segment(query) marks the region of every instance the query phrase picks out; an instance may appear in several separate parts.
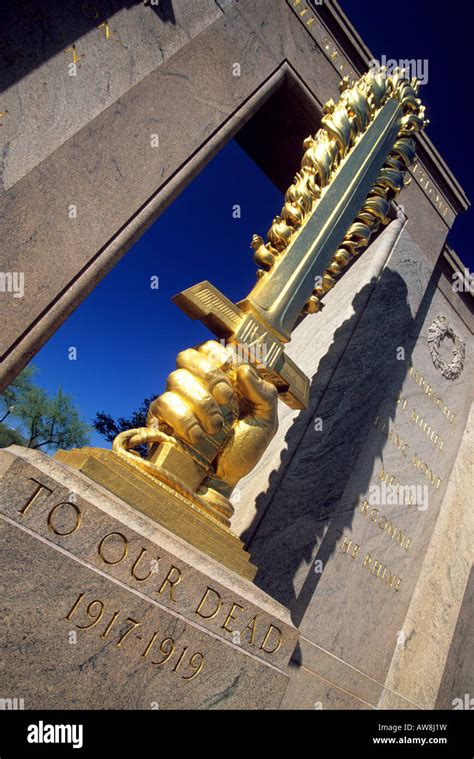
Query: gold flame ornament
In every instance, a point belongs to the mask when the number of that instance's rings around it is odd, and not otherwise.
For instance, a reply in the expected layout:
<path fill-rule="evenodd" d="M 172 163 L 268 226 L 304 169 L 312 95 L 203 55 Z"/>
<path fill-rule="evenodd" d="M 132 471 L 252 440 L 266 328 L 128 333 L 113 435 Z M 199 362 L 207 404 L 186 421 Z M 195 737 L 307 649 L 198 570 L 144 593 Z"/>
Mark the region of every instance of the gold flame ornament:
<path fill-rule="evenodd" d="M 364 204 L 321 277 L 321 281 L 314 289 L 303 309 L 307 314 L 319 311 L 321 298 L 333 287 L 344 267 L 368 245 L 371 237 L 382 225 L 387 224 L 390 205 L 403 188 L 406 170 L 414 160 L 416 147 L 413 135 L 428 123 L 424 117 L 424 107 L 418 97 L 419 83 L 414 77 L 410 82 L 404 78 L 404 71 L 397 70 L 389 77 L 383 67 L 377 74 L 372 71 L 351 84 L 346 76 L 339 85 L 341 96 L 336 106 L 332 100 L 325 103 L 321 129 L 314 136 L 310 136 L 303 142 L 305 150 L 301 163 L 301 168 L 285 195 L 285 203 L 279 215 L 275 217 L 267 235 L 267 243 L 258 234 L 253 237 L 254 260 L 262 270 L 269 271 L 286 250 L 310 214 L 324 195 L 342 161 L 346 158 L 376 114 L 389 98 L 399 99 L 404 113 L 398 136 Z M 258 280 L 264 272 L 258 272 Z"/>

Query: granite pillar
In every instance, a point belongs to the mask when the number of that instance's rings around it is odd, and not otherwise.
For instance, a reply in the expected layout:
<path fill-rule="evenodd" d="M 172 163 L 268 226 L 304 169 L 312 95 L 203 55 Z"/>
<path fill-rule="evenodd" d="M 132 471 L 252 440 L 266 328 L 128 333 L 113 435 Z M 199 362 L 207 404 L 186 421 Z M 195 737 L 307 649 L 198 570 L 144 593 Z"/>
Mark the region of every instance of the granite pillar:
<path fill-rule="evenodd" d="M 456 521 L 446 515 L 452 511 L 448 486 L 467 423 L 472 397 L 472 317 L 451 288 L 439 266 L 433 268 L 403 222 L 395 220 L 327 297 L 325 311 L 302 322 L 289 349 L 313 379 L 309 410 L 283 414 L 280 432 L 256 471 L 249 476 L 239 492 L 241 533 L 258 569 L 255 583 L 290 609 L 301 637 L 290 667 L 291 680 L 283 706 L 312 709 L 316 702 L 326 708 L 429 708 L 435 705 L 438 689 L 472 560 L 471 527 L 457 500 Z M 445 364 L 436 366 L 432 336 L 440 317 L 447 319 L 455 337 L 441 339 L 438 352 Z M 442 366 L 458 363 L 461 342 L 466 352 L 456 377 L 443 376 Z M 425 630 L 427 614 L 433 620 L 445 620 L 442 630 Z M 436 657 L 410 655 L 423 642 L 420 651 L 439 650 Z M 436 676 L 428 670 L 435 664 Z M 441 637 L 445 647 L 436 646 Z"/>

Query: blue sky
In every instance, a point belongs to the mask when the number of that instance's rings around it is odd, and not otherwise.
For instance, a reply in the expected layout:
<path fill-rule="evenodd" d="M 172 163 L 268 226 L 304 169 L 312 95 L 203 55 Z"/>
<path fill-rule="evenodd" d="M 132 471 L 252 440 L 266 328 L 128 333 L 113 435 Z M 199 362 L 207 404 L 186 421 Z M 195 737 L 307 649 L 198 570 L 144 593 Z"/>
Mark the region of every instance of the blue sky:
<path fill-rule="evenodd" d="M 474 179 L 472 169 L 472 131 L 470 114 L 472 106 L 468 104 L 472 87 L 469 69 L 469 54 L 472 49 L 473 7 L 471 2 L 446 4 L 427 0 L 412 0 L 406 3 L 392 4 L 377 4 L 372 0 L 339 0 L 342 8 L 377 60 L 383 55 L 388 59 L 419 59 L 428 61 L 428 82 L 420 88 L 420 95 L 425 105 L 430 123 L 427 128 L 428 135 L 471 201 L 474 197 Z M 474 253 L 472 245 L 472 215 L 469 211 L 458 217 L 449 236 L 449 241 L 462 261 L 474 271 Z"/>
<path fill-rule="evenodd" d="M 83 417 L 90 422 L 101 409 L 115 416 L 126 416 L 139 406 L 144 397 L 163 392 L 166 377 L 175 367 L 175 357 L 178 352 L 211 337 L 209 331 L 202 325 L 189 319 L 170 299 L 176 293 L 204 279 L 208 279 L 234 301 L 243 297 L 254 284 L 256 268 L 250 243 L 253 233 L 265 234 L 283 201 L 282 195 L 238 145 L 231 140 L 147 231 L 51 338 L 31 363 L 39 368 L 35 381 L 53 394 L 61 384 L 64 391 L 73 396 Z M 104 439 L 93 430 L 90 443 L 104 447 Z M 151 277 L 159 277 L 159 290 L 151 289 Z M 76 347 L 77 360 L 69 360 L 69 347 Z M 240 218 L 234 218 L 234 205 L 240 205 Z"/>
<path fill-rule="evenodd" d="M 141 238 L 52 337 L 32 362 L 39 370 L 36 381 L 52 393 L 60 386 L 74 397 L 82 416 L 90 423 L 98 410 L 125 417 L 138 406 L 143 398 L 163 391 L 167 374 L 173 369 L 177 352 L 210 337 L 208 330 L 184 315 L 170 300 L 174 294 L 203 279 L 208 279 L 234 301 L 244 296 L 254 283 L 256 269 L 249 244 L 254 231 L 264 235 L 282 202 L 282 195 L 234 141 L 226 145 Z M 467 114 L 462 118 L 463 105 L 466 101 L 466 74 L 461 60 L 451 50 L 469 50 L 468 26 L 460 23 L 459 13 L 442 12 L 428 0 L 415 0 L 408 6 L 392 6 L 386 13 L 382 23 L 372 0 L 341 0 L 342 6 L 377 58 L 383 54 L 392 58 L 428 58 L 430 79 L 421 92 L 431 121 L 427 132 L 470 197 L 473 193 L 472 174 L 466 156 L 471 150 Z M 449 239 L 460 257 L 473 269 L 469 214 L 458 218 Z M 91 445 L 105 446 L 103 439 L 93 431 Z M 68 360 L 68 350 L 73 345 L 77 350 L 77 361 Z M 151 289 L 150 282 L 152 276 L 159 276 L 159 290 Z M 241 218 L 233 218 L 234 204 L 241 206 Z"/>

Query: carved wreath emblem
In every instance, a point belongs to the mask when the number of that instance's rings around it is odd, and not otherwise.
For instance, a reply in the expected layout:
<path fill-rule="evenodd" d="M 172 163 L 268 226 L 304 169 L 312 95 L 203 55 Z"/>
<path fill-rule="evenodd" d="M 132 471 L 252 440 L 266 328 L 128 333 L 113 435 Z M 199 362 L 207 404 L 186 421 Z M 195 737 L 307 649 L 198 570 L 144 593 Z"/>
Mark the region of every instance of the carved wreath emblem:
<path fill-rule="evenodd" d="M 460 376 L 463 369 L 465 356 L 465 343 L 461 340 L 447 320 L 445 316 L 439 316 L 431 325 L 428 330 L 428 346 L 432 360 L 436 368 L 440 369 L 442 375 L 448 379 L 453 380 Z M 442 340 L 448 337 L 454 341 L 453 356 L 452 361 L 448 363 L 441 357 L 439 349 Z"/>

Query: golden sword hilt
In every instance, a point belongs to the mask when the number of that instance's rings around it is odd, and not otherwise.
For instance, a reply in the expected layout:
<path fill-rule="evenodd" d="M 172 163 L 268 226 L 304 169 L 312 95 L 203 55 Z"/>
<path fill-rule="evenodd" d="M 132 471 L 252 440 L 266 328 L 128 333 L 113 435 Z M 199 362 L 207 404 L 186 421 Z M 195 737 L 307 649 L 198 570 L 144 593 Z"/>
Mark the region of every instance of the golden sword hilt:
<path fill-rule="evenodd" d="M 135 467 L 152 476 L 177 491 L 207 516 L 228 528 L 234 510 L 229 498 L 235 484 L 243 475 L 252 469 L 276 430 L 276 393 L 270 400 L 268 406 L 275 423 L 269 422 L 262 410 L 253 409 L 253 403 L 241 391 L 241 366 L 251 364 L 262 378 L 278 385 L 281 395 L 295 408 L 302 408 L 305 389 L 309 390 L 309 380 L 301 373 L 301 397 L 296 396 L 297 388 L 292 381 L 295 374 L 291 360 L 281 355 L 283 347 L 269 354 L 265 343 L 257 337 L 251 345 L 242 342 L 242 334 L 237 331 L 221 341 L 221 346 L 211 342 L 201 346 L 198 353 L 213 345 L 210 356 L 207 352 L 200 354 L 212 357 L 212 364 L 225 375 L 233 390 L 232 399 L 223 403 L 217 403 L 223 423 L 219 430 L 211 434 L 202 427 L 199 442 L 190 443 L 188 434 L 186 438 L 166 423 L 159 407 L 150 406 L 146 427 L 124 431 L 115 438 L 112 449 Z M 205 282 L 178 295 L 176 299 L 183 298 L 183 305 L 193 302 L 192 313 L 188 307 L 186 311 L 196 318 L 201 317 L 206 324 L 210 318 L 218 335 L 228 334 L 230 307 L 245 322 L 246 315 L 210 284 Z M 254 444 L 247 448 L 233 447 L 242 437 L 242 423 L 251 433 Z M 229 447 L 233 449 L 231 469 L 227 455 L 224 479 L 218 477 L 222 470 L 222 461 L 219 456 Z M 132 450 L 142 444 L 149 446 L 146 460 Z M 183 351 L 179 366 L 185 366 L 192 372 L 192 362 Z M 265 439 L 265 447 L 255 454 L 256 436 Z M 217 302 L 225 312 L 224 323 L 219 323 Z M 269 394 L 262 387 L 263 396 L 259 397 L 260 403 Z M 211 305 L 208 295 L 211 290 L 213 296 Z M 251 334 L 255 338 L 255 328 Z"/>
<path fill-rule="evenodd" d="M 275 386 L 278 391 L 278 397 L 294 410 L 308 407 L 310 380 L 285 353 L 284 344 L 251 314 L 245 312 L 233 303 L 208 281 L 203 281 L 174 296 L 173 300 L 190 318 L 202 321 L 228 348 L 228 362 L 220 367 L 230 379 L 234 388 L 234 397 L 231 403 L 219 407 L 224 421 L 222 429 L 215 435 L 204 434 L 204 439 L 194 446 L 179 440 L 151 446 L 147 460 L 175 474 L 193 491 L 211 489 L 210 499 L 219 507 L 225 508 L 233 488 L 214 478 L 215 462 L 232 434 L 234 426 L 245 403 L 241 399 L 235 379 L 238 366 L 249 363 L 255 367 L 261 377 Z"/>
<path fill-rule="evenodd" d="M 218 337 L 222 339 L 233 348 L 239 363 L 250 362 L 255 366 L 262 378 L 270 382 L 277 388 L 280 399 L 293 409 L 303 409 L 308 407 L 310 380 L 284 352 L 284 343 L 269 331 L 267 327 L 252 314 L 244 311 L 233 303 L 208 281 L 204 281 L 181 292 L 172 299 L 190 318 L 200 320 Z"/>
<path fill-rule="evenodd" d="M 278 397 L 293 409 L 302 409 L 308 406 L 310 380 L 284 352 L 284 344 L 251 314 L 243 311 L 208 282 L 204 281 L 176 295 L 172 300 L 192 318 L 201 320 L 227 347 L 228 361 L 218 367 L 228 376 L 234 389 L 234 397 L 229 404 L 218 406 L 224 423 L 219 432 L 211 435 L 204 432 L 203 439 L 198 443 L 191 445 L 173 434 L 168 435 L 157 427 L 155 440 L 152 430 L 135 430 L 135 436 L 125 433 L 114 442 L 114 450 L 131 458 L 133 454 L 124 452 L 128 443 L 131 447 L 141 441 L 150 444 L 147 459 L 133 458 L 134 463 L 177 489 L 185 487 L 187 496 L 199 506 L 205 506 L 215 519 L 228 526 L 234 509 L 229 500 L 233 487 L 215 477 L 215 462 L 229 440 L 245 402 L 240 395 L 236 380 L 237 368 L 243 364 L 252 364 L 262 378 L 275 386 L 278 391 Z"/>

